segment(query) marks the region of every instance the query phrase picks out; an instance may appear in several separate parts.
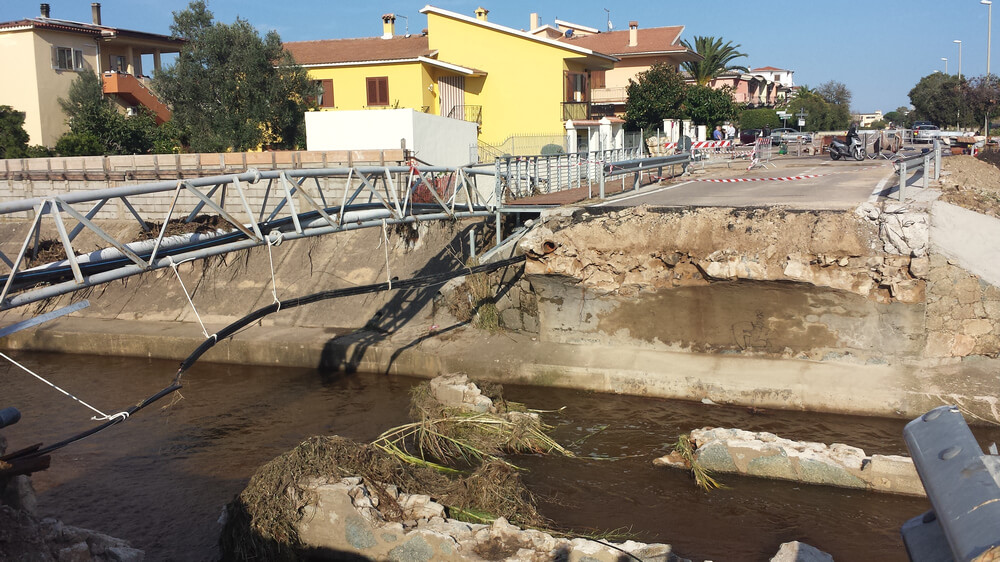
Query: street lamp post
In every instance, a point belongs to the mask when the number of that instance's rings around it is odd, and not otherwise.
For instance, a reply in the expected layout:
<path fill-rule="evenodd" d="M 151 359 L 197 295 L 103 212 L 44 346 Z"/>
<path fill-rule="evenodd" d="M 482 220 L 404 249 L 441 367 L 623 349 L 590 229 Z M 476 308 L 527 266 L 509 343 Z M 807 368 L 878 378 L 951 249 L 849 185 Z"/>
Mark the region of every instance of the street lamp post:
<path fill-rule="evenodd" d="M 945 62 L 945 73 L 947 76 L 948 72 L 948 58 L 942 57 L 941 60 Z"/>
<path fill-rule="evenodd" d="M 992 6 L 992 0 L 981 0 L 980 3 L 984 5 L 988 6 L 987 49 L 987 70 L 986 75 L 987 87 L 989 88 L 991 82 L 990 71 L 991 41 L 991 28 Z M 984 119 L 984 132 L 988 142 L 989 137 L 989 107 L 987 107 L 986 115 Z"/>
<path fill-rule="evenodd" d="M 962 69 L 961 71 L 962 63 L 962 40 L 954 40 L 953 42 L 958 44 L 959 50 L 959 60 L 958 75 L 959 81 L 961 81 L 962 75 Z"/>
<path fill-rule="evenodd" d="M 962 64 L 962 40 L 954 40 L 953 42 L 958 44 L 959 50 L 959 60 L 958 75 L 959 85 L 961 85 L 962 74 L 961 70 Z M 956 112 L 957 116 L 957 120 L 956 129 L 960 129 L 960 109 L 957 109 Z"/>

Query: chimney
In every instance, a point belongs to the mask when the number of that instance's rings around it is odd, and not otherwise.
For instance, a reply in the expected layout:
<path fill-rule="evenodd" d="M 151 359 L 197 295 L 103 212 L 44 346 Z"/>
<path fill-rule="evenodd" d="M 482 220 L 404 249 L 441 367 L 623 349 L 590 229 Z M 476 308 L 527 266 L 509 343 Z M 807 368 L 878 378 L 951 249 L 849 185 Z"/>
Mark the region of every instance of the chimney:
<path fill-rule="evenodd" d="M 530 24 L 529 31 L 539 28 L 539 13 L 530 13 Z"/>
<path fill-rule="evenodd" d="M 50 5 L 47 3 L 41 3 L 40 6 L 40 17 L 45 18 L 50 18 Z"/>
<path fill-rule="evenodd" d="M 629 21 L 629 39 L 628 46 L 632 47 L 637 46 L 638 26 L 637 21 Z"/>
<path fill-rule="evenodd" d="M 92 21 L 94 25 L 101 25 L 101 4 L 96 2 L 91 4 L 92 14 Z"/>
<path fill-rule="evenodd" d="M 391 13 L 382 15 L 383 25 L 383 32 L 382 39 L 389 39 L 393 38 L 395 30 L 395 15 Z"/>
<path fill-rule="evenodd" d="M 477 19 L 484 22 L 488 21 L 487 15 L 489 12 L 488 10 L 482 7 L 480 7 L 475 10 L 475 14 Z"/>

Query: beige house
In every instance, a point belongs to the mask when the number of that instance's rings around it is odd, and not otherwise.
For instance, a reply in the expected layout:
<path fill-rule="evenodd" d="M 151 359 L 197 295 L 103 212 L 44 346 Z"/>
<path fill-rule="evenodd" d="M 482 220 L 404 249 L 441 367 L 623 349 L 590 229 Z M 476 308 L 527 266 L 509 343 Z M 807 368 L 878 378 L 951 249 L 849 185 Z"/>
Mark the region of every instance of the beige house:
<path fill-rule="evenodd" d="M 155 113 L 158 123 L 170 118 L 169 109 L 149 90 L 147 72 L 160 68 L 161 54 L 178 53 L 183 41 L 168 36 L 117 28 L 101 25 L 101 5 L 95 2 L 91 7 L 92 23 L 85 23 L 51 18 L 49 4 L 42 4 L 40 17 L 0 23 L 0 75 L 6 78 L 0 82 L 0 105 L 8 105 L 26 114 L 25 128 L 30 138 L 29 143 L 51 147 L 68 129 L 66 117 L 57 100 L 67 97 L 71 83 L 83 72 L 95 72 L 102 77 L 105 95 L 110 97 L 127 113 L 139 106 L 145 106 Z M 152 68 L 143 69 L 142 55 L 152 55 Z"/>
<path fill-rule="evenodd" d="M 596 29 L 558 20 L 555 27 L 537 25 L 537 15 L 532 14 L 532 34 L 558 38 L 561 42 L 613 56 L 618 59 L 613 69 L 591 71 L 586 78 L 588 82 L 587 93 L 588 117 L 596 118 L 623 114 L 627 97 L 627 88 L 630 80 L 634 80 L 639 73 L 647 71 L 656 63 L 663 63 L 678 69 L 681 63 L 688 61 L 699 61 L 703 59 L 701 55 L 684 47 L 679 40 L 685 26 L 674 26 L 640 29 L 636 21 L 629 22 L 629 30 L 600 32 Z"/>

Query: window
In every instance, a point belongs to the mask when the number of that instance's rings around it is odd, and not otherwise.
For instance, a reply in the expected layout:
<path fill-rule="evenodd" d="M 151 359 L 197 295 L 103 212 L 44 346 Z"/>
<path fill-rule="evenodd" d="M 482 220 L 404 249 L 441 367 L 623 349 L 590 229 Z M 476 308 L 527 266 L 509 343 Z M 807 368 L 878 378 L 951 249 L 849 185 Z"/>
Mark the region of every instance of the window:
<path fill-rule="evenodd" d="M 388 77 L 366 77 L 367 95 L 367 106 L 389 106 L 388 83 Z"/>
<path fill-rule="evenodd" d="M 316 102 L 319 107 L 332 108 L 336 105 L 334 104 L 333 83 L 331 79 L 327 79 L 325 80 L 319 80 L 314 82 L 317 92 Z"/>
<path fill-rule="evenodd" d="M 566 102 L 583 102 L 587 101 L 587 94 L 586 90 L 587 78 L 586 74 L 580 73 L 576 73 L 566 72 Z"/>
<path fill-rule="evenodd" d="M 127 71 L 126 56 L 117 56 L 111 55 L 111 68 L 115 71 L 121 73 L 126 73 Z"/>
<path fill-rule="evenodd" d="M 61 70 L 71 70 L 78 71 L 84 69 L 84 62 L 82 50 L 76 50 L 65 47 L 53 47 L 53 68 Z"/>

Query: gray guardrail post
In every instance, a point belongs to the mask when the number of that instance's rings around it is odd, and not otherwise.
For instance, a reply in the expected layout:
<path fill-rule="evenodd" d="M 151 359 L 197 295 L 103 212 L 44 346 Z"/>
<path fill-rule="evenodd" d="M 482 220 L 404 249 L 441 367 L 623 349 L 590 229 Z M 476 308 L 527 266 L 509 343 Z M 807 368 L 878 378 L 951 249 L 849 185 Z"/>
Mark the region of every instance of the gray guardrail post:
<path fill-rule="evenodd" d="M 994 560 L 1000 553 L 1000 457 L 983 453 L 957 406 L 941 406 L 906 424 L 902 433 L 933 510 L 907 521 L 900 529 L 910 559 L 914 562 L 953 560 L 960 562 Z"/>
<path fill-rule="evenodd" d="M 931 154 L 925 154 L 923 161 L 923 171 L 922 169 L 923 177 L 923 188 L 926 189 L 929 187 L 929 178 L 930 162 Z"/>
<path fill-rule="evenodd" d="M 935 168 L 935 180 L 940 180 L 941 158 L 941 147 L 939 142 L 936 139 L 934 144 Z"/>
<path fill-rule="evenodd" d="M 907 169 L 906 161 L 902 159 L 899 163 L 899 182 L 898 197 L 901 202 L 904 200 L 904 191 L 906 183 Z"/>

